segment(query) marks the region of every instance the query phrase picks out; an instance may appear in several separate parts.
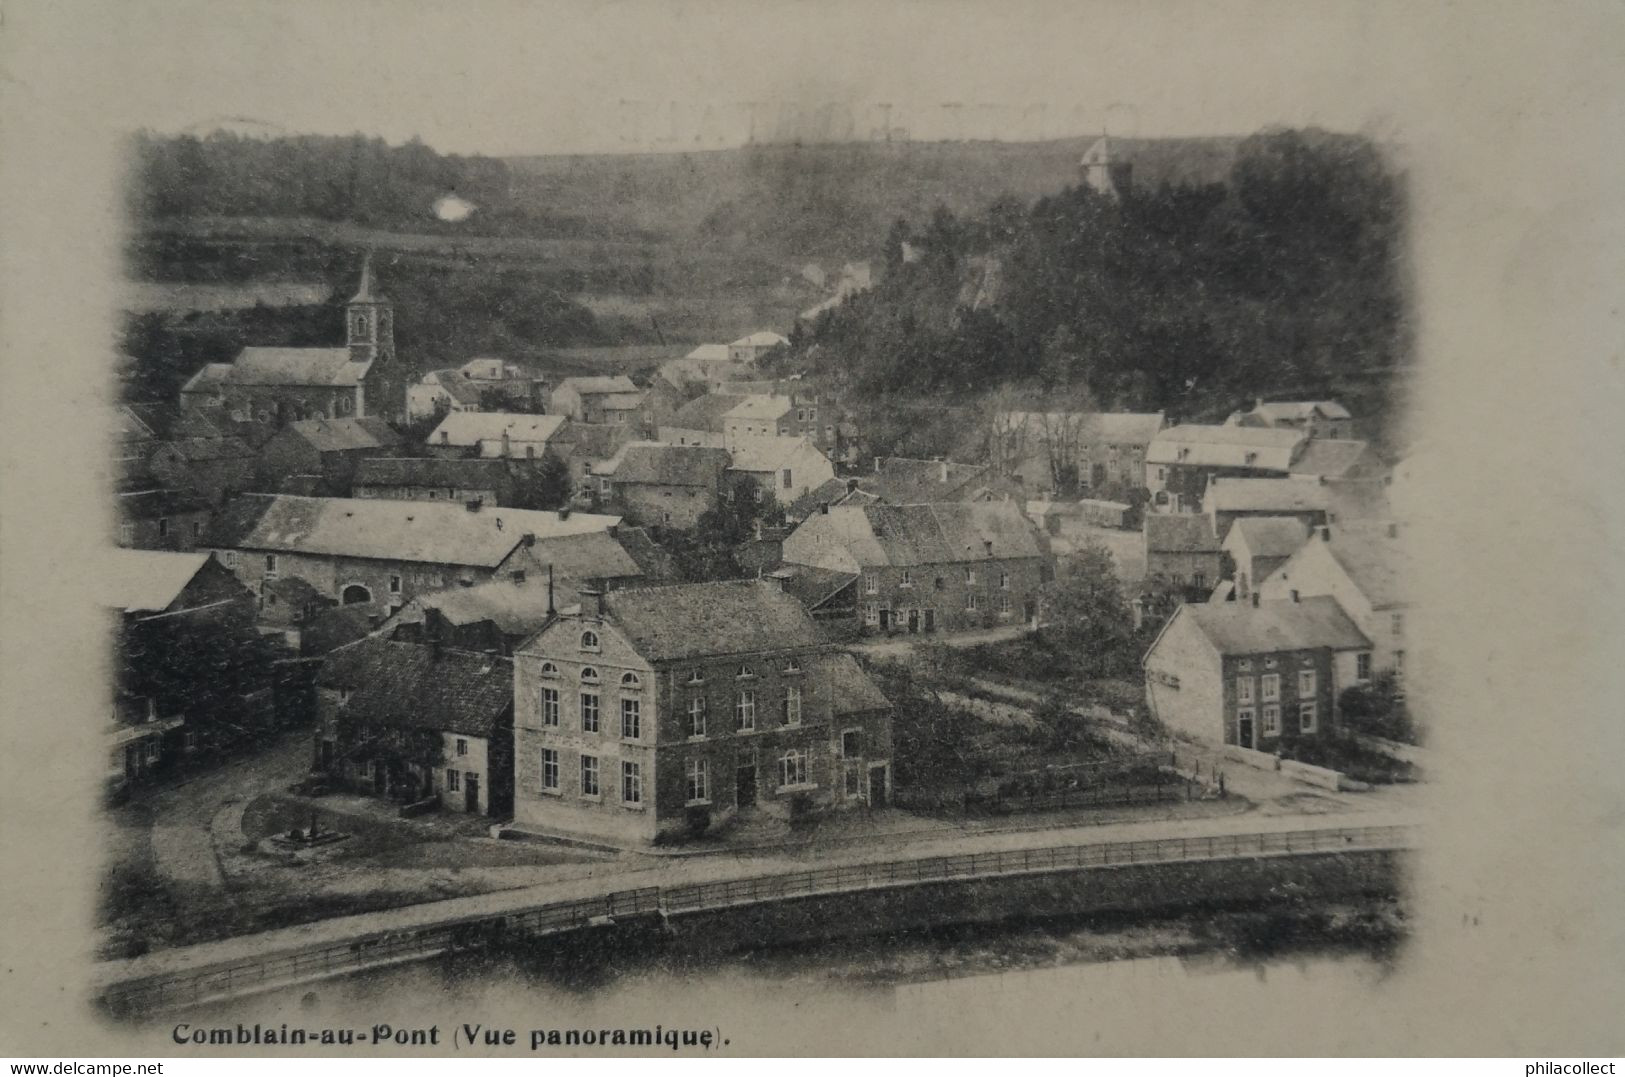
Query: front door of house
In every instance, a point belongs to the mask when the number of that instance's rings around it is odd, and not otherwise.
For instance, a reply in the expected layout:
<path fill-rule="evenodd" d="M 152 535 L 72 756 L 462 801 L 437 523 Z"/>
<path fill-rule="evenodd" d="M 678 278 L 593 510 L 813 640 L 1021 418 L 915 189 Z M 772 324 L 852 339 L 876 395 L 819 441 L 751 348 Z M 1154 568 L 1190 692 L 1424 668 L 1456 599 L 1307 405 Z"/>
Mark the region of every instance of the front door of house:
<path fill-rule="evenodd" d="M 934 631 L 935 627 L 935 609 L 929 608 L 924 611 L 924 618 L 923 627 L 925 632 L 929 633 Z"/>
<path fill-rule="evenodd" d="M 465 796 L 465 811 L 476 814 L 479 810 L 479 779 L 477 774 L 467 773 L 464 780 Z"/>
<path fill-rule="evenodd" d="M 387 765 L 382 761 L 375 761 L 373 765 L 373 782 L 375 795 L 386 795 L 388 786 L 387 777 Z"/>
<path fill-rule="evenodd" d="M 887 804 L 887 766 L 883 764 L 870 766 L 868 771 L 869 803 L 871 808 L 884 808 Z"/>
<path fill-rule="evenodd" d="M 1251 749 L 1255 747 L 1253 718 L 1249 717 L 1240 717 L 1237 723 L 1237 742 L 1240 747 Z"/>
<path fill-rule="evenodd" d="M 1092 486 L 1097 488 L 1106 484 L 1106 467 L 1102 464 L 1097 463 L 1092 465 L 1090 474 Z"/>
<path fill-rule="evenodd" d="M 908 610 L 908 630 L 911 634 L 919 632 L 920 622 L 920 618 L 919 611 L 915 609 Z"/>
<path fill-rule="evenodd" d="M 890 610 L 882 607 L 879 611 L 879 625 L 882 631 L 887 629 L 891 626 L 892 615 Z"/>
<path fill-rule="evenodd" d="M 753 764 L 738 766 L 736 773 L 736 798 L 737 806 L 741 808 L 755 804 L 757 799 L 757 767 Z"/>

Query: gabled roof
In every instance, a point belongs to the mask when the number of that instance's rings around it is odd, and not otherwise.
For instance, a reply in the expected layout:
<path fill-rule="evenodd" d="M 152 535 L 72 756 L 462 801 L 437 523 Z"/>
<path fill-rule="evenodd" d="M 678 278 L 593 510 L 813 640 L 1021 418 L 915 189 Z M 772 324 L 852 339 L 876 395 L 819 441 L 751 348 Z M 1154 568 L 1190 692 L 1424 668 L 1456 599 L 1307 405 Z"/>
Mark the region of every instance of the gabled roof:
<path fill-rule="evenodd" d="M 809 670 L 815 679 L 814 683 L 827 685 L 832 697 L 832 709 L 835 716 L 874 711 L 889 711 L 892 705 L 851 654 L 844 651 L 818 655 L 808 659 Z"/>
<path fill-rule="evenodd" d="M 625 580 L 645 575 L 641 565 L 629 554 L 618 533 L 613 535 L 606 530 L 594 532 L 539 538 L 526 550 L 521 558 L 511 562 L 508 567 L 525 569 L 531 578 L 545 579 L 551 567 L 556 581 Z"/>
<path fill-rule="evenodd" d="M 684 356 L 683 359 L 705 362 L 729 361 L 728 344 L 703 344 L 698 346 Z"/>
<path fill-rule="evenodd" d="M 833 477 L 791 502 L 785 513 L 793 520 L 802 519 L 818 511 L 822 505 L 860 505 L 877 503 L 879 498 L 861 488 L 851 489 L 848 484 L 855 480 Z"/>
<path fill-rule="evenodd" d="M 1180 608 L 1179 615 L 1190 617 L 1219 653 L 1225 655 L 1260 654 L 1325 647 L 1335 650 L 1368 649 L 1372 644 L 1347 616 L 1333 596 L 1316 596 L 1295 601 L 1283 600 L 1261 602 L 1256 606 L 1246 601 L 1188 604 Z"/>
<path fill-rule="evenodd" d="M 1375 609 L 1404 604 L 1409 600 L 1409 581 L 1413 566 L 1404 538 L 1404 531 L 1389 523 L 1360 522 L 1331 525 L 1326 531 L 1330 533 L 1329 551 Z"/>
<path fill-rule="evenodd" d="M 509 466 L 506 460 L 491 458 L 427 458 L 369 457 L 359 462 L 353 481 L 356 486 L 417 486 L 474 489 L 493 489 L 507 482 L 510 476 Z"/>
<path fill-rule="evenodd" d="M 1265 511 L 1282 513 L 1324 511 L 1329 503 L 1328 490 L 1318 480 L 1298 478 L 1243 478 L 1226 477 L 1210 481 L 1204 494 L 1204 507 L 1211 512 Z"/>
<path fill-rule="evenodd" d="M 1154 464 L 1183 464 L 1189 466 L 1250 467 L 1287 472 L 1299 447 L 1307 438 L 1298 430 L 1236 426 L 1220 426 L 1187 424 L 1161 430 L 1150 441 L 1146 455 L 1147 462 Z"/>
<path fill-rule="evenodd" d="M 622 445 L 636 439 L 636 433 L 629 424 L 620 423 L 610 424 L 594 424 L 570 422 L 561 435 L 561 440 L 566 440 L 572 445 L 574 455 L 591 459 L 610 459 Z"/>
<path fill-rule="evenodd" d="M 1034 527 L 1014 504 L 1002 502 L 968 502 L 943 504 L 839 506 L 809 516 L 800 527 L 827 534 L 863 566 L 908 566 L 1044 556 L 1048 552 Z"/>
<path fill-rule="evenodd" d="M 698 583 L 613 591 L 604 596 L 608 621 L 625 635 L 637 653 L 648 661 L 678 661 L 711 656 L 825 647 L 824 635 L 799 602 L 772 581 L 747 580 Z"/>
<path fill-rule="evenodd" d="M 568 420 L 562 415 L 536 415 L 500 412 L 465 411 L 448 413 L 427 438 L 426 443 L 431 446 L 441 445 L 474 446 L 483 441 L 500 441 L 505 433 L 512 442 L 547 442 L 558 434 Z"/>
<path fill-rule="evenodd" d="M 208 553 L 187 553 L 115 548 L 104 552 L 106 570 L 100 592 L 103 605 L 129 613 L 151 613 L 165 611 L 178 599 L 211 557 Z"/>
<path fill-rule="evenodd" d="M 604 398 L 599 405 L 604 411 L 632 411 L 643 407 L 646 399 L 645 393 L 638 391 L 632 392 L 618 392 L 603 394 Z"/>
<path fill-rule="evenodd" d="M 763 395 L 752 394 L 747 396 L 726 414 L 725 418 L 731 420 L 777 420 L 782 418 L 795 407 L 789 396 Z"/>
<path fill-rule="evenodd" d="M 990 476 L 988 467 L 944 461 L 889 457 L 881 459 L 876 473 L 858 477 L 860 487 L 885 502 L 896 505 L 929 503 L 954 499 L 956 493 L 971 484 Z"/>
<path fill-rule="evenodd" d="M 196 372 L 183 384 L 181 392 L 185 393 L 214 391 L 227 382 L 232 370 L 232 363 L 211 363 L 205 365 Z"/>
<path fill-rule="evenodd" d="M 497 567 L 529 534 L 538 539 L 605 531 L 619 522 L 618 516 L 495 508 L 472 511 L 459 503 L 250 494 L 230 501 L 211 526 L 202 544 L 214 548 L 231 548 L 489 568 Z"/>
<path fill-rule="evenodd" d="M 794 461 L 797 456 L 807 452 L 822 456 L 820 452 L 807 437 L 743 437 L 738 439 L 731 453 L 731 471 L 759 473 L 777 471 Z"/>
<path fill-rule="evenodd" d="M 809 611 L 816 610 L 857 581 L 857 574 L 842 571 L 802 565 L 787 565 L 777 570 L 774 575 L 782 578 L 784 589 L 799 600 Z"/>
<path fill-rule="evenodd" d="M 454 368 L 435 370 L 421 378 L 421 383 L 437 385 L 460 404 L 477 406 L 481 400 L 480 387 L 461 370 Z"/>
<path fill-rule="evenodd" d="M 673 580 L 679 575 L 674 559 L 668 551 L 654 542 L 643 527 L 621 527 L 617 529 L 616 537 L 627 554 L 637 565 L 643 576 L 652 583 Z"/>
<path fill-rule="evenodd" d="M 565 378 L 558 383 L 555 392 L 569 389 L 582 396 L 619 393 L 637 393 L 637 386 L 626 375 L 612 376 L 582 376 Z"/>
<path fill-rule="evenodd" d="M 1352 418 L 1349 411 L 1339 402 L 1332 400 L 1317 401 L 1297 401 L 1257 402 L 1253 410 L 1254 414 L 1270 422 L 1287 421 L 1308 421 L 1317 411 L 1325 419 L 1344 420 Z"/>
<path fill-rule="evenodd" d="M 218 438 L 230 435 L 229 422 L 212 418 L 205 409 L 196 406 L 154 402 L 123 405 L 119 410 L 125 418 L 126 428 L 132 433 L 164 440 L 182 438 Z"/>
<path fill-rule="evenodd" d="M 1356 477 L 1360 472 L 1373 473 L 1382 470 L 1381 462 L 1367 442 L 1359 440 L 1337 439 L 1310 439 L 1289 468 L 1291 474 L 1331 478 Z"/>
<path fill-rule="evenodd" d="M 366 361 L 352 361 L 348 348 L 244 347 L 221 380 L 228 384 L 330 387 L 349 387 L 361 383 L 371 364 Z"/>
<path fill-rule="evenodd" d="M 347 417 L 343 418 L 299 420 L 291 423 L 286 427 L 287 434 L 304 442 L 319 453 L 390 448 L 400 444 L 400 436 L 380 417 Z"/>
<path fill-rule="evenodd" d="M 665 425 L 677 428 L 703 430 L 722 434 L 725 426 L 724 417 L 747 398 L 743 395 L 722 393 L 709 393 L 686 403 L 676 411 Z"/>
<path fill-rule="evenodd" d="M 731 342 L 730 347 L 747 347 L 764 348 L 785 345 L 789 343 L 787 338 L 777 333 L 769 331 L 758 331 Z"/>
<path fill-rule="evenodd" d="M 730 455 L 725 449 L 694 446 L 677 446 L 656 442 L 632 442 L 621 447 L 614 458 L 601 473 L 610 476 L 618 483 L 707 487 L 715 487 L 722 472 L 730 466 Z"/>
<path fill-rule="evenodd" d="M 1171 513 L 1167 514 L 1150 514 L 1145 517 L 1145 540 L 1148 553 L 1218 553 L 1221 548 L 1218 537 L 1214 534 L 1212 518 L 1204 514 Z"/>
<path fill-rule="evenodd" d="M 1298 517 L 1251 517 L 1238 519 L 1227 534 L 1226 543 L 1234 539 L 1244 541 L 1251 554 L 1257 558 L 1278 558 L 1288 556 L 1302 546 L 1308 534 L 1308 529 Z"/>
<path fill-rule="evenodd" d="M 331 652 L 321 666 L 317 685 L 350 690 L 340 712 L 342 719 L 370 725 L 446 732 L 490 738 L 502 725 L 513 704 L 513 669 L 511 659 L 493 656 L 370 636 Z"/>

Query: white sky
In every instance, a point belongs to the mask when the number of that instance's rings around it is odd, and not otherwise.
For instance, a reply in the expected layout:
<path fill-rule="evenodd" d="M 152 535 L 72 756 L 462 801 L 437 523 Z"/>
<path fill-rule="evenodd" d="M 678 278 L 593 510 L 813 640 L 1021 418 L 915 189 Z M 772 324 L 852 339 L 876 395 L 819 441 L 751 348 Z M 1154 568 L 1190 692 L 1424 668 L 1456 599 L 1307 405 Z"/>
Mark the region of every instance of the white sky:
<path fill-rule="evenodd" d="M 440 150 L 499 154 L 667 149 L 738 144 L 750 134 L 865 137 L 888 121 L 916 138 L 973 137 L 1042 138 L 1094 133 L 1105 123 L 1121 134 L 1237 133 L 1278 122 L 1394 132 L 1396 116 L 1427 75 L 1429 48 L 1448 36 L 1385 4 L 1293 3 L 874 3 L 556 3 L 291 0 L 280 4 L 129 0 L 86 8 L 96 14 L 73 29 L 74 44 L 94 56 L 79 72 L 98 123 L 172 131 L 224 117 L 247 117 L 297 132 L 375 133 L 397 142 L 416 134 Z"/>

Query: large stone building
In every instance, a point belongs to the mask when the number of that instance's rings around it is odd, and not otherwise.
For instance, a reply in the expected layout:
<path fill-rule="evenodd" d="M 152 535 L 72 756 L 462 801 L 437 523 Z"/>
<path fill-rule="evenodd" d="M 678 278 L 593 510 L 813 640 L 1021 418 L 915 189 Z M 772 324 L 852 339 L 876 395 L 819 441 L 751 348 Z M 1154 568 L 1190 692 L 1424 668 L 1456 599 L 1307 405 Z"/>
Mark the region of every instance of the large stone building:
<path fill-rule="evenodd" d="M 1372 643 L 1362 673 L 1391 672 L 1403 678 L 1411 633 L 1408 621 L 1411 614 L 1410 577 L 1413 570 L 1401 526 L 1395 522 L 1336 523 L 1318 529 L 1291 557 L 1258 583 L 1263 598 L 1278 601 L 1299 597 L 1326 596 L 1333 597 Z"/>
<path fill-rule="evenodd" d="M 371 416 L 394 420 L 404 416 L 406 379 L 395 353 L 392 303 L 375 289 L 370 257 L 363 264 L 359 288 L 346 307 L 346 346 L 325 348 L 245 347 L 231 363 L 207 364 L 181 387 L 181 403 L 221 408 L 236 421 L 255 420 L 283 425 L 301 419 Z"/>
<path fill-rule="evenodd" d="M 522 829 L 630 843 L 651 843 L 661 836 L 701 833 L 716 820 L 753 807 L 773 815 L 887 802 L 891 786 L 890 706 L 850 655 L 832 652 L 802 605 L 771 581 L 730 581 L 582 595 L 579 609 L 553 621 L 515 654 L 515 825 Z"/>
<path fill-rule="evenodd" d="M 832 463 L 811 441 L 803 437 L 754 437 L 741 439 L 730 447 L 731 461 L 729 473 L 754 482 L 765 499 L 787 506 L 832 479 L 834 475 Z"/>
<path fill-rule="evenodd" d="M 1146 487 L 1146 457 L 1151 442 L 1165 426 L 1164 413 L 1060 412 L 1007 412 L 995 418 L 994 434 L 1005 443 L 996 452 L 1015 463 L 1012 470 L 1033 494 L 1052 493 L 1070 486 L 1082 491 L 1098 491 L 1108 487 L 1135 489 Z"/>
<path fill-rule="evenodd" d="M 635 442 L 625 445 L 599 473 L 601 497 L 635 524 L 686 529 L 693 528 L 703 514 L 716 506 L 722 487 L 722 477 L 732 462 L 728 452 L 719 448 L 669 445 L 657 442 Z"/>
<path fill-rule="evenodd" d="M 801 565 L 860 575 L 857 600 L 865 627 L 872 631 L 949 632 L 1032 622 L 1038 616 L 1040 586 L 1053 576 L 1053 564 L 1045 539 L 1014 503 L 962 503 L 892 506 L 879 504 L 838 506 L 812 513 L 784 542 L 783 559 L 789 566 Z"/>
<path fill-rule="evenodd" d="M 1146 451 L 1146 484 L 1157 511 L 1200 511 L 1208 483 L 1215 477 L 1283 478 L 1291 474 L 1291 468 L 1307 438 L 1300 430 L 1231 425 L 1218 426 L 1186 424 L 1157 431 Z"/>
<path fill-rule="evenodd" d="M 381 608 L 399 608 L 421 592 L 490 580 L 512 563 L 530 564 L 526 555 L 531 544 L 550 537 L 609 531 L 619 523 L 618 517 L 578 513 L 492 508 L 456 503 L 266 495 L 245 495 L 228 504 L 212 524 L 202 543 L 257 593 L 269 581 L 288 576 L 298 577 L 343 605 L 366 604 Z"/>

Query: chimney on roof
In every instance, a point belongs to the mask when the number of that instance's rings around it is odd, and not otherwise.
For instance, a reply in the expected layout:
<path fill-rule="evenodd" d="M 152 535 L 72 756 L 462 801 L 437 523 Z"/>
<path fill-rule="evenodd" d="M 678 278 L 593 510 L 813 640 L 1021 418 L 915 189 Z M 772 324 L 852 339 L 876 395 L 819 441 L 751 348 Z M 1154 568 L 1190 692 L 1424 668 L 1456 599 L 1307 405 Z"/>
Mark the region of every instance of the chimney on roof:
<path fill-rule="evenodd" d="M 1251 600 L 1254 608 L 1258 608 L 1260 604 L 1260 596 L 1258 590 L 1253 590 L 1251 594 Z"/>
<path fill-rule="evenodd" d="M 1319 538 L 1323 541 L 1328 542 L 1332 539 L 1329 525 L 1323 525 L 1316 528 Z"/>
<path fill-rule="evenodd" d="M 606 615 L 606 604 L 605 593 L 602 587 L 597 585 L 595 581 L 590 581 L 579 590 L 581 611 L 583 616 L 594 615 L 601 619 Z"/>
<path fill-rule="evenodd" d="M 507 458 L 511 456 L 511 440 L 508 431 L 504 430 L 501 435 L 501 454 L 503 458 Z"/>
<path fill-rule="evenodd" d="M 856 492 L 859 484 L 858 479 L 854 477 L 851 477 L 846 480 L 846 489 L 849 494 Z"/>
<path fill-rule="evenodd" d="M 940 460 L 939 483 L 946 484 L 949 480 L 949 464 L 944 457 Z"/>
<path fill-rule="evenodd" d="M 555 593 L 554 589 L 555 585 L 553 563 L 548 563 L 548 599 L 547 612 L 550 619 L 556 615 L 555 600 Z"/>

